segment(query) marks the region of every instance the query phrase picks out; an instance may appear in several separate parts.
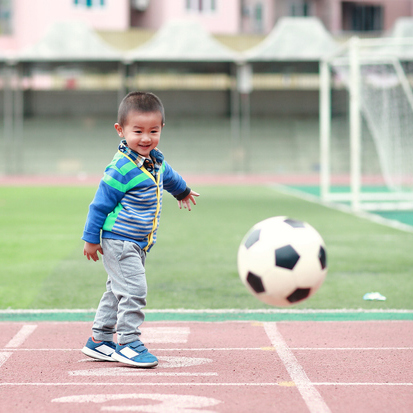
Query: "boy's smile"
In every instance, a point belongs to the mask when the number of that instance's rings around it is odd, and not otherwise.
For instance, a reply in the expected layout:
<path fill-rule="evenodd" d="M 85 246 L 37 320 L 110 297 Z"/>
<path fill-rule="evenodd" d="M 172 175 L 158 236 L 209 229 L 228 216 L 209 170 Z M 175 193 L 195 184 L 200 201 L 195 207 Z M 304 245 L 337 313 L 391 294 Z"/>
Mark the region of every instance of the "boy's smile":
<path fill-rule="evenodd" d="M 125 123 L 122 127 L 119 123 L 115 123 L 115 128 L 119 136 L 120 137 L 125 139 L 129 148 L 145 157 L 149 157 L 150 152 L 158 145 L 162 129 L 164 125 L 162 123 L 162 114 L 159 112 L 147 112 L 131 111 L 128 115 Z"/>

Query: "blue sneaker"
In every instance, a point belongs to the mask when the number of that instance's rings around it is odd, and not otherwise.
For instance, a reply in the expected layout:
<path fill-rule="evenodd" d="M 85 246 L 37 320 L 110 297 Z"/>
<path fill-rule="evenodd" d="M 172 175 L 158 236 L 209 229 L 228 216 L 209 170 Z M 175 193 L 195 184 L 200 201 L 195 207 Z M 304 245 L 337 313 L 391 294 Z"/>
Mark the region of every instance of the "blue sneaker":
<path fill-rule="evenodd" d="M 86 355 L 90 357 L 98 360 L 107 361 L 114 361 L 111 356 L 114 352 L 116 348 L 116 344 L 112 341 L 105 341 L 97 342 L 93 341 L 91 337 L 90 337 L 87 342 L 85 346 L 81 351 Z"/>
<path fill-rule="evenodd" d="M 136 367 L 141 367 L 145 368 L 152 367 L 158 365 L 158 359 L 148 351 L 148 350 L 140 340 L 139 340 L 123 345 L 116 344 L 116 351 L 112 353 L 112 358 L 117 361 Z"/>

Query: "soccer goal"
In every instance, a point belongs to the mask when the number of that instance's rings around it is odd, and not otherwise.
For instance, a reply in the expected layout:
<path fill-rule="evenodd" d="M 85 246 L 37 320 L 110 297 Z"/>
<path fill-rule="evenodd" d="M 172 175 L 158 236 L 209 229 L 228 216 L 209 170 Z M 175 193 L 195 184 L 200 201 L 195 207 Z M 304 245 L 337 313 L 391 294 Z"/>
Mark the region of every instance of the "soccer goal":
<path fill-rule="evenodd" d="M 413 209 L 413 38 L 360 39 L 355 36 L 335 54 L 320 63 L 320 150 L 321 196 L 324 201 L 349 202 L 354 210 L 390 210 Z"/>

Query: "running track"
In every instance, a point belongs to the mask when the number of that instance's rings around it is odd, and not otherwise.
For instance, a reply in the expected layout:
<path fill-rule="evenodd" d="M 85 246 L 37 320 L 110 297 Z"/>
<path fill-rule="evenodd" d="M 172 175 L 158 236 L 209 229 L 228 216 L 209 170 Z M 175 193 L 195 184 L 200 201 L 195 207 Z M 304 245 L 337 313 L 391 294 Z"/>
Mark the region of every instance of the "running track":
<path fill-rule="evenodd" d="M 80 351 L 90 333 L 91 322 L 5 321 L 1 323 L 0 348 L 0 412 L 129 412 L 181 412 L 185 413 L 208 412 L 224 413 L 309 412 L 317 413 L 332 412 L 386 412 L 413 413 L 413 320 L 382 321 L 263 321 L 245 320 L 205 322 L 183 321 L 147 321 L 142 328 L 142 340 L 160 360 L 158 368 L 147 370 L 130 368 L 115 362 L 95 362 L 83 355 Z"/>

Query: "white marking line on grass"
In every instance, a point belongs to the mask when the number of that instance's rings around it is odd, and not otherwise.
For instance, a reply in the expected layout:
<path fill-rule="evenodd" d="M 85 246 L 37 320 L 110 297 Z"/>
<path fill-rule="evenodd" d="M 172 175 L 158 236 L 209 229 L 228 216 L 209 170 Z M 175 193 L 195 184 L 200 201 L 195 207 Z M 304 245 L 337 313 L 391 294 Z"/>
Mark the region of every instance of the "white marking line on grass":
<path fill-rule="evenodd" d="M 6 344 L 5 348 L 16 348 L 23 344 L 26 339 L 32 334 L 37 327 L 37 325 L 23 325 L 19 332 Z"/>
<path fill-rule="evenodd" d="M 413 226 L 394 220 L 385 218 L 379 215 L 365 211 L 353 211 L 351 207 L 344 204 L 336 203 L 322 200 L 321 198 L 284 185 L 277 185 L 273 187 L 280 192 L 313 203 L 348 214 L 362 218 L 381 225 L 397 229 L 401 231 L 412 233 L 413 231 Z"/>
<path fill-rule="evenodd" d="M 0 367 L 4 364 L 13 353 L 1 352 L 0 353 Z"/>
<path fill-rule="evenodd" d="M 275 347 L 278 354 L 289 374 L 292 380 L 295 384 L 303 399 L 311 413 L 331 413 L 330 409 L 309 379 L 301 366 L 284 340 L 277 327 L 276 323 L 268 323 L 264 323 L 264 329 L 272 344 Z"/>

